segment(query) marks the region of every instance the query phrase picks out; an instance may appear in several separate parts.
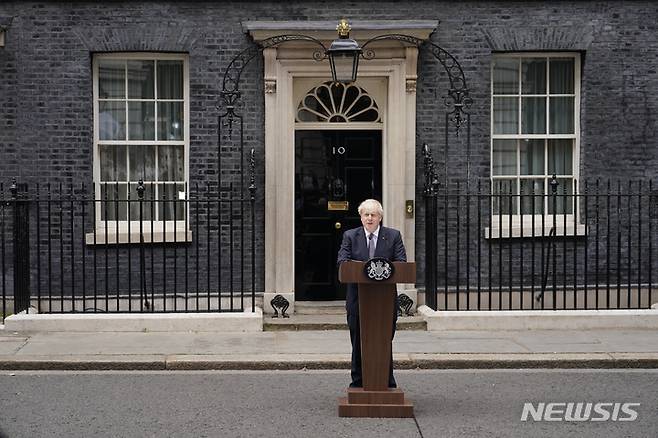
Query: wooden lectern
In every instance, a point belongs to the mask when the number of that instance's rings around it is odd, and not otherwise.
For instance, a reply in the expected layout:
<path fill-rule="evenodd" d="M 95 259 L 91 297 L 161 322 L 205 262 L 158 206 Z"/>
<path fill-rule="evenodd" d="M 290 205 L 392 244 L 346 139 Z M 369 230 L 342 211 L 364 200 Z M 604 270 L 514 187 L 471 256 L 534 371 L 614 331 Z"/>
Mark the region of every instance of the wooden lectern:
<path fill-rule="evenodd" d="M 348 388 L 347 397 L 339 398 L 339 417 L 383 417 L 404 418 L 413 417 L 413 404 L 405 399 L 403 391 L 397 388 L 388 388 L 388 384 L 392 344 L 392 326 L 395 307 L 396 283 L 415 283 L 416 275 L 415 262 L 392 262 L 394 269 L 393 275 L 386 280 L 378 281 L 369 279 L 364 270 L 365 261 L 347 261 L 340 264 L 339 281 L 343 283 L 358 283 L 363 388 Z"/>

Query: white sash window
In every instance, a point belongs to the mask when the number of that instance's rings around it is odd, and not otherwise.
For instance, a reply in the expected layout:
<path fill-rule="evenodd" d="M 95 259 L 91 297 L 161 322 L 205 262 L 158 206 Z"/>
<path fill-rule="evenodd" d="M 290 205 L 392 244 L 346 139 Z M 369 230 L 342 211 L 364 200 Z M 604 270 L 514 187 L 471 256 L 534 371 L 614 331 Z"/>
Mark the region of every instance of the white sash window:
<path fill-rule="evenodd" d="M 580 56 L 573 53 L 520 53 L 494 55 L 491 78 L 491 163 L 493 228 L 497 227 L 498 216 L 503 215 L 503 227 L 509 227 L 509 216 L 513 215 L 513 226 L 519 226 L 522 215 L 525 229 L 532 221 L 532 215 L 537 216 L 535 223 L 541 223 L 541 217 L 560 215 L 559 223 L 564 224 L 564 215 L 569 216 L 568 221 L 573 224 L 577 203 L 572 195 L 578 192 L 578 177 L 580 96 Z M 535 196 L 533 201 L 532 194 L 539 195 L 552 194 L 550 182 L 554 175 L 558 183 L 556 196 Z"/>
<path fill-rule="evenodd" d="M 94 140 L 94 179 L 97 199 L 104 201 L 96 203 L 97 228 L 112 227 L 121 231 L 128 228 L 128 221 L 139 223 L 140 218 L 158 228 L 167 227 L 166 222 L 170 222 L 170 229 L 181 228 L 186 215 L 185 203 L 180 201 L 187 199 L 189 132 L 188 56 L 176 54 L 124 53 L 120 54 L 98 54 L 93 58 Z M 137 188 L 139 179 L 144 181 L 145 190 L 141 213 L 137 202 L 126 202 L 138 199 Z"/>

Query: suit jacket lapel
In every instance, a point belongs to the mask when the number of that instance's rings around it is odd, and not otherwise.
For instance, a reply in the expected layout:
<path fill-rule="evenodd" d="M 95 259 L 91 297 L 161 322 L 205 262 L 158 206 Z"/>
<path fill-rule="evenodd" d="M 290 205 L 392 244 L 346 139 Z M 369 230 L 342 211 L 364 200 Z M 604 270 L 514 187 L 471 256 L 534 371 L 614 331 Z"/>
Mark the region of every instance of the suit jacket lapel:
<path fill-rule="evenodd" d="M 363 227 L 360 227 L 357 231 L 356 239 L 355 239 L 358 246 L 356 253 L 355 252 L 356 259 L 366 261 L 368 260 L 368 255 L 367 242 L 365 234 Z"/>
<path fill-rule="evenodd" d="M 380 226 L 379 237 L 378 235 L 377 244 L 375 250 L 375 257 L 384 257 L 383 253 L 386 254 L 386 250 L 388 243 L 388 238 L 386 230 L 384 227 Z"/>

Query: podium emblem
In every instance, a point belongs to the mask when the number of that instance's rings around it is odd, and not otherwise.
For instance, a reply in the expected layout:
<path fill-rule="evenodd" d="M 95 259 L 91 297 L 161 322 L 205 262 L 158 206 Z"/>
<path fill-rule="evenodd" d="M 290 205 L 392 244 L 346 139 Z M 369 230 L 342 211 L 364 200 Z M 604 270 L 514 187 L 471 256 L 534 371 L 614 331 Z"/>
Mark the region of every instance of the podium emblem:
<path fill-rule="evenodd" d="M 379 257 L 377 258 L 373 258 L 367 261 L 364 266 L 364 271 L 366 276 L 370 279 L 376 281 L 381 281 L 388 280 L 393 275 L 394 271 L 394 266 L 388 260 L 384 258 Z"/>

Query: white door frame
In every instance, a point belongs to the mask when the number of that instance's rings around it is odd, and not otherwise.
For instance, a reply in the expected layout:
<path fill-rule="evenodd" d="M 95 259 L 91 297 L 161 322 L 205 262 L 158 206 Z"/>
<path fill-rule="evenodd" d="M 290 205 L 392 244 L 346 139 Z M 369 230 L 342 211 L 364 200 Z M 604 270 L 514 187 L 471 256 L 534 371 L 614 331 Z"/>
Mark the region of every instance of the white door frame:
<path fill-rule="evenodd" d="M 311 57 L 312 50 L 303 46 L 293 47 L 283 46 L 264 49 L 265 113 L 265 274 L 264 309 L 265 313 L 273 313 L 270 301 L 277 295 L 281 295 L 290 302 L 289 313 L 294 312 L 294 243 L 294 193 L 295 157 L 294 153 L 295 113 L 298 102 L 293 101 L 293 87 L 295 78 L 313 77 L 330 79 L 328 61 L 317 62 Z M 385 78 L 388 86 L 385 109 L 381 114 L 384 122 L 382 137 L 382 182 L 384 214 L 387 225 L 401 230 L 409 261 L 415 260 L 415 219 L 405 213 L 405 200 L 415 200 L 416 142 L 416 82 L 418 51 L 416 47 L 403 47 L 399 42 L 385 42 L 378 50 L 376 59 L 361 61 L 359 67 L 359 76 Z M 335 129 L 350 129 L 343 124 Z"/>

